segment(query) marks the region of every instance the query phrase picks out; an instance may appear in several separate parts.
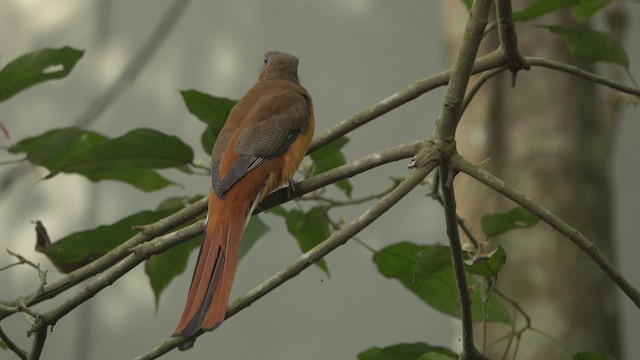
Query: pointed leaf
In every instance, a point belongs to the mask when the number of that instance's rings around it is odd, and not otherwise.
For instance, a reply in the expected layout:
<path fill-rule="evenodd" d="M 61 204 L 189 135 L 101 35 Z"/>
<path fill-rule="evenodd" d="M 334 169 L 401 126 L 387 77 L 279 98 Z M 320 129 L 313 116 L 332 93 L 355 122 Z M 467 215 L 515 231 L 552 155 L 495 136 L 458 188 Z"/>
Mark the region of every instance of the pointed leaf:
<path fill-rule="evenodd" d="M 74 49 L 70 47 L 64 47 L 59 49 L 46 48 L 21 56 L 7 64 L 0 72 L 0 101 L 4 101 L 21 91 L 29 87 L 44 81 L 66 77 L 71 71 L 79 60 L 83 55 L 84 51 Z"/>
<path fill-rule="evenodd" d="M 60 162 L 48 177 L 51 177 L 60 172 L 74 172 L 86 175 L 93 172 L 106 171 L 116 171 L 123 168 L 148 169 L 157 169 L 181 166 L 193 162 L 193 150 L 175 136 L 169 136 L 155 130 L 144 128 L 135 129 L 120 137 L 98 143 L 83 151 L 67 157 Z"/>
<path fill-rule="evenodd" d="M 402 242 L 388 246 L 375 254 L 373 260 L 381 274 L 387 277 L 399 280 L 409 290 L 435 309 L 449 315 L 460 318 L 460 311 L 457 288 L 449 254 L 443 250 L 444 246 L 440 245 L 431 246 L 427 245 L 421 246 L 407 242 Z M 490 296 L 487 308 L 487 313 L 491 321 L 495 322 L 510 323 L 510 317 L 506 309 L 494 296 Z M 482 321 L 482 315 L 480 291 L 476 291 L 471 294 L 472 304 L 472 316 L 475 321 Z M 478 284 L 469 276 L 467 280 L 470 288 L 477 288 Z M 448 259 L 449 267 L 444 266 Z M 426 269 L 421 268 L 426 265 Z"/>
<path fill-rule="evenodd" d="M 298 241 L 300 247 L 303 253 L 307 252 L 330 236 L 330 227 L 325 215 L 325 207 L 314 207 L 306 213 L 296 209 L 291 210 L 287 212 L 282 210 L 272 211 L 274 214 L 285 217 L 288 230 Z M 328 268 L 325 260 L 321 259 L 315 263 L 319 267 L 329 276 Z"/>
<path fill-rule="evenodd" d="M 0 342 L 0 349 L 8 349 L 8 347 L 5 342 L 4 343 L 1 339 Z"/>
<path fill-rule="evenodd" d="M 358 360 L 415 360 L 422 355 L 426 353 L 436 352 L 442 354 L 447 354 L 456 359 L 457 355 L 452 351 L 446 348 L 438 346 L 434 346 L 424 343 L 402 343 L 382 348 L 373 347 L 357 355 Z"/>
<path fill-rule="evenodd" d="M 580 0 L 537 0 L 532 3 L 524 9 L 513 13 L 513 19 L 519 21 L 528 20 L 539 17 L 545 14 L 556 10 L 573 6 L 580 4 Z"/>
<path fill-rule="evenodd" d="M 151 169 L 147 169 L 139 167 L 159 167 L 167 164 L 166 157 L 163 164 L 157 159 L 147 158 L 146 166 L 128 167 L 135 164 L 135 161 L 142 162 L 142 158 L 131 161 L 125 157 L 135 156 L 135 146 L 129 145 L 121 139 L 130 136 L 129 141 L 135 140 L 136 133 L 145 133 L 147 129 L 138 129 L 120 138 L 111 140 L 100 134 L 72 127 L 51 130 L 43 134 L 22 140 L 8 149 L 13 153 L 26 153 L 28 160 L 33 164 L 43 166 L 52 171 L 46 178 L 50 178 L 61 171 L 79 173 L 94 182 L 107 179 L 126 182 L 144 191 L 154 191 L 165 187 L 173 183 Z M 180 163 L 187 160 L 192 152 L 186 145 L 179 145 L 177 138 L 162 135 L 150 137 L 167 144 L 167 148 L 161 150 L 153 156 L 165 156 L 168 149 L 176 150 L 176 154 L 170 154 L 175 162 Z M 162 144 L 150 145 L 143 134 L 137 138 L 140 142 L 138 147 L 147 145 L 147 152 L 162 148 Z M 175 160 L 176 156 L 183 156 L 182 162 Z M 106 161 L 110 157 L 114 160 L 110 164 Z"/>
<path fill-rule="evenodd" d="M 341 151 L 342 147 L 348 143 L 349 139 L 346 137 L 341 137 L 326 145 L 309 155 L 314 162 L 315 168 L 313 175 L 319 174 L 345 164 L 345 158 Z M 334 184 L 339 188 L 350 198 L 353 188 L 347 179 L 342 179 Z"/>
<path fill-rule="evenodd" d="M 526 228 L 531 227 L 539 223 L 539 218 L 527 210 L 521 207 L 516 207 L 505 213 L 498 213 L 485 215 L 481 220 L 481 227 L 484 233 L 488 236 L 496 236 L 517 228 Z"/>
<path fill-rule="evenodd" d="M 619 42 L 612 36 L 606 33 L 588 29 L 568 28 L 560 26 L 547 26 L 546 28 L 561 37 L 573 55 L 583 60 L 591 62 L 596 62 L 600 61 L 610 63 L 618 64 L 628 68 L 629 64 L 629 60 L 625 50 Z"/>
<path fill-rule="evenodd" d="M 465 269 L 468 273 L 487 277 L 492 276 L 497 276 L 501 268 L 506 262 L 507 257 L 504 248 L 498 245 L 496 249 L 487 256 L 477 259 L 472 262 L 466 262 Z"/>
<path fill-rule="evenodd" d="M 84 151 L 97 144 L 108 140 L 108 138 L 98 133 L 73 127 L 50 130 L 38 136 L 27 138 L 10 147 L 9 150 L 12 153 L 26 153 L 28 159 L 32 164 L 43 166 L 50 170 L 56 167 L 65 158 Z"/>
<path fill-rule="evenodd" d="M 238 252 L 238 258 L 241 259 L 245 256 L 257 241 L 268 232 L 269 232 L 270 228 L 267 224 L 262 221 L 258 215 L 253 215 L 250 220 L 246 228 L 241 241 L 239 245 Z"/>
<path fill-rule="evenodd" d="M 201 140 L 203 148 L 207 154 L 211 154 L 214 143 L 228 116 L 231 110 L 238 101 L 225 98 L 216 97 L 194 90 L 180 91 L 184 101 L 190 113 L 194 115 L 200 120 L 207 124 L 207 129 L 203 132 Z"/>
<path fill-rule="evenodd" d="M 46 255 L 59 271 L 66 273 L 74 270 L 89 263 L 102 256 L 139 232 L 132 227 L 152 223 L 175 212 L 184 206 L 186 200 L 183 200 L 180 206 L 153 211 L 142 211 L 126 217 L 110 225 L 103 225 L 91 230 L 87 230 L 74 233 L 46 246 L 37 246 L 35 250 Z"/>

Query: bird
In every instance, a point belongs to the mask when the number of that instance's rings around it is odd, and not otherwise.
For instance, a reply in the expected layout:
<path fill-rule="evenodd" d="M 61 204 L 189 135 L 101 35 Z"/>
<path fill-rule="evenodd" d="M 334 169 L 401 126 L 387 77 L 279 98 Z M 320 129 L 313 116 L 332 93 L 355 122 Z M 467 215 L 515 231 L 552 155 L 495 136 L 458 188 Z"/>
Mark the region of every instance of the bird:
<path fill-rule="evenodd" d="M 201 330 L 208 331 L 216 329 L 224 320 L 234 277 L 238 264 L 238 247 L 244 231 L 252 213 L 265 196 L 286 183 L 293 185 L 292 179 L 308 149 L 313 135 L 315 123 L 312 99 L 306 89 L 300 85 L 298 74 L 298 58 L 278 50 L 265 53 L 264 62 L 257 81 L 233 107 L 213 146 L 211 158 L 211 180 L 205 236 L 200 249 L 183 313 L 173 335 L 191 337 Z M 191 348 L 196 340 L 190 339 L 178 346 L 181 351 Z"/>

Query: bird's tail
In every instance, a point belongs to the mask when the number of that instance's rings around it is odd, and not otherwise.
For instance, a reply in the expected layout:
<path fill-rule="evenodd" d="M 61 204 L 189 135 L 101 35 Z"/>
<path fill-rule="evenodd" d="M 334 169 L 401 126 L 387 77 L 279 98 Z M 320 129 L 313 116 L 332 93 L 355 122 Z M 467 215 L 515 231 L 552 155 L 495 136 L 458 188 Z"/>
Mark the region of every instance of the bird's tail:
<path fill-rule="evenodd" d="M 180 321 L 174 332 L 173 336 L 191 336 L 202 330 L 208 331 L 214 329 L 221 324 L 224 319 L 234 277 L 238 263 L 238 247 L 243 234 L 250 209 L 244 209 L 244 206 L 224 206 L 223 202 L 216 199 L 210 200 L 207 230 L 199 253 L 196 267 L 193 276 L 184 311 Z M 186 350 L 193 346 L 194 340 L 179 345 L 180 350 Z M 211 198 L 216 197 L 212 193 Z"/>

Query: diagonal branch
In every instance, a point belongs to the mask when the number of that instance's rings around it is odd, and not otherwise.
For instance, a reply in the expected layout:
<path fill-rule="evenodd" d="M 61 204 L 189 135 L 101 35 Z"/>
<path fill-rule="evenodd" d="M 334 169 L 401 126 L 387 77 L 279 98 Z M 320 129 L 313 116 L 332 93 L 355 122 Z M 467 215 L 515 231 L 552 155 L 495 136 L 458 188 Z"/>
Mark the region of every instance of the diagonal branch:
<path fill-rule="evenodd" d="M 344 244 L 351 238 L 378 218 L 410 192 L 414 188 L 438 165 L 435 161 L 425 166 L 417 169 L 403 181 L 392 191 L 348 225 L 333 234 L 320 244 L 308 252 L 302 255 L 294 262 L 246 294 L 235 300 L 228 306 L 226 318 L 229 318 L 250 305 L 280 285 L 296 276 L 302 271 L 338 247 Z M 154 359 L 164 354 L 190 338 L 181 336 L 167 339 L 148 352 L 136 358 L 137 360 Z M 202 331 L 193 336 L 196 337 L 202 335 Z"/>
<path fill-rule="evenodd" d="M 150 240 L 157 236 L 167 232 L 193 219 L 206 210 L 207 204 L 207 199 L 206 197 L 151 225 L 144 226 L 141 232 L 137 234 L 104 256 L 87 265 L 68 274 L 56 281 L 43 287 L 35 296 L 30 296 L 22 297 L 27 299 L 25 306 L 31 306 L 54 297 L 71 287 L 111 267 L 126 257 L 130 254 L 130 248 Z M 18 310 L 10 311 L 6 309 L 0 309 L 0 320 L 8 316 Z M 12 304 L 19 304 L 20 300 L 15 300 Z"/>
<path fill-rule="evenodd" d="M 626 85 L 595 74 L 584 70 L 576 66 L 565 64 L 560 62 L 538 57 L 525 57 L 525 61 L 531 66 L 536 66 L 543 67 L 555 70 L 579 77 L 589 81 L 603 85 L 620 91 L 626 93 L 637 96 L 640 96 L 640 88 Z"/>
<path fill-rule="evenodd" d="M 310 153 L 378 117 L 422 95 L 431 90 L 448 84 L 452 71 L 451 69 L 414 82 L 405 88 L 366 108 L 333 126 L 315 137 L 308 151 Z M 503 55 L 496 51 L 479 58 L 473 63 L 472 73 L 478 73 L 504 65 Z"/>
<path fill-rule="evenodd" d="M 487 171 L 467 161 L 462 156 L 455 154 L 452 159 L 452 164 L 456 170 L 463 172 L 507 197 L 523 207 L 533 213 L 548 224 L 553 228 L 565 236 L 589 256 L 618 286 L 637 307 L 640 308 L 640 294 L 637 289 L 627 281 L 623 275 L 619 273 L 612 263 L 602 254 L 593 242 L 577 230 L 570 226 L 558 217 L 511 186 Z"/>
<path fill-rule="evenodd" d="M 296 184 L 294 191 L 284 188 L 276 191 L 267 197 L 259 206 L 260 209 L 254 212 L 257 213 L 289 201 L 292 198 L 296 198 L 313 191 L 346 178 L 352 177 L 370 169 L 395 161 L 408 158 L 415 155 L 418 150 L 420 145 L 420 141 L 414 141 L 372 153 L 366 156 L 312 177 Z"/>
<path fill-rule="evenodd" d="M 91 282 L 86 286 L 54 308 L 47 312 L 39 315 L 39 319 L 31 330 L 37 332 L 46 331 L 47 327 L 54 324 L 60 319 L 78 306 L 92 297 L 100 291 L 113 283 L 136 266 L 147 259 L 152 255 L 162 253 L 170 248 L 190 239 L 200 234 L 204 231 L 204 220 L 200 220 L 192 225 L 179 229 L 174 232 L 160 236 L 151 241 L 138 245 L 133 248 L 128 250 L 129 254 L 124 260 L 112 266 Z"/>

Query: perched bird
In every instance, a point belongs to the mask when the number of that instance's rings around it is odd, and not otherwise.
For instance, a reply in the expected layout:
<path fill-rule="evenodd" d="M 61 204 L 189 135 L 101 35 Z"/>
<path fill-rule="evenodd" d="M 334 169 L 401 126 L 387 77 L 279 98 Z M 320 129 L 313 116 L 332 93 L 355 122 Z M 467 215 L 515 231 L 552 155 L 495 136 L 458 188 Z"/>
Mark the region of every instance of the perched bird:
<path fill-rule="evenodd" d="M 297 71 L 298 61 L 296 57 L 282 52 L 272 51 L 265 55 L 264 64 L 257 82 L 232 109 L 224 126 L 218 136 L 212 151 L 212 175 L 205 237 L 201 246 L 183 314 L 173 336 L 192 336 L 201 329 L 207 331 L 215 329 L 224 319 L 232 285 L 238 262 L 237 251 L 245 228 L 254 209 L 264 197 L 284 183 L 290 182 L 307 151 L 314 132 L 314 117 L 311 97 L 300 84 Z M 193 340 L 181 345 L 180 350 L 186 350 L 193 346 Z"/>

